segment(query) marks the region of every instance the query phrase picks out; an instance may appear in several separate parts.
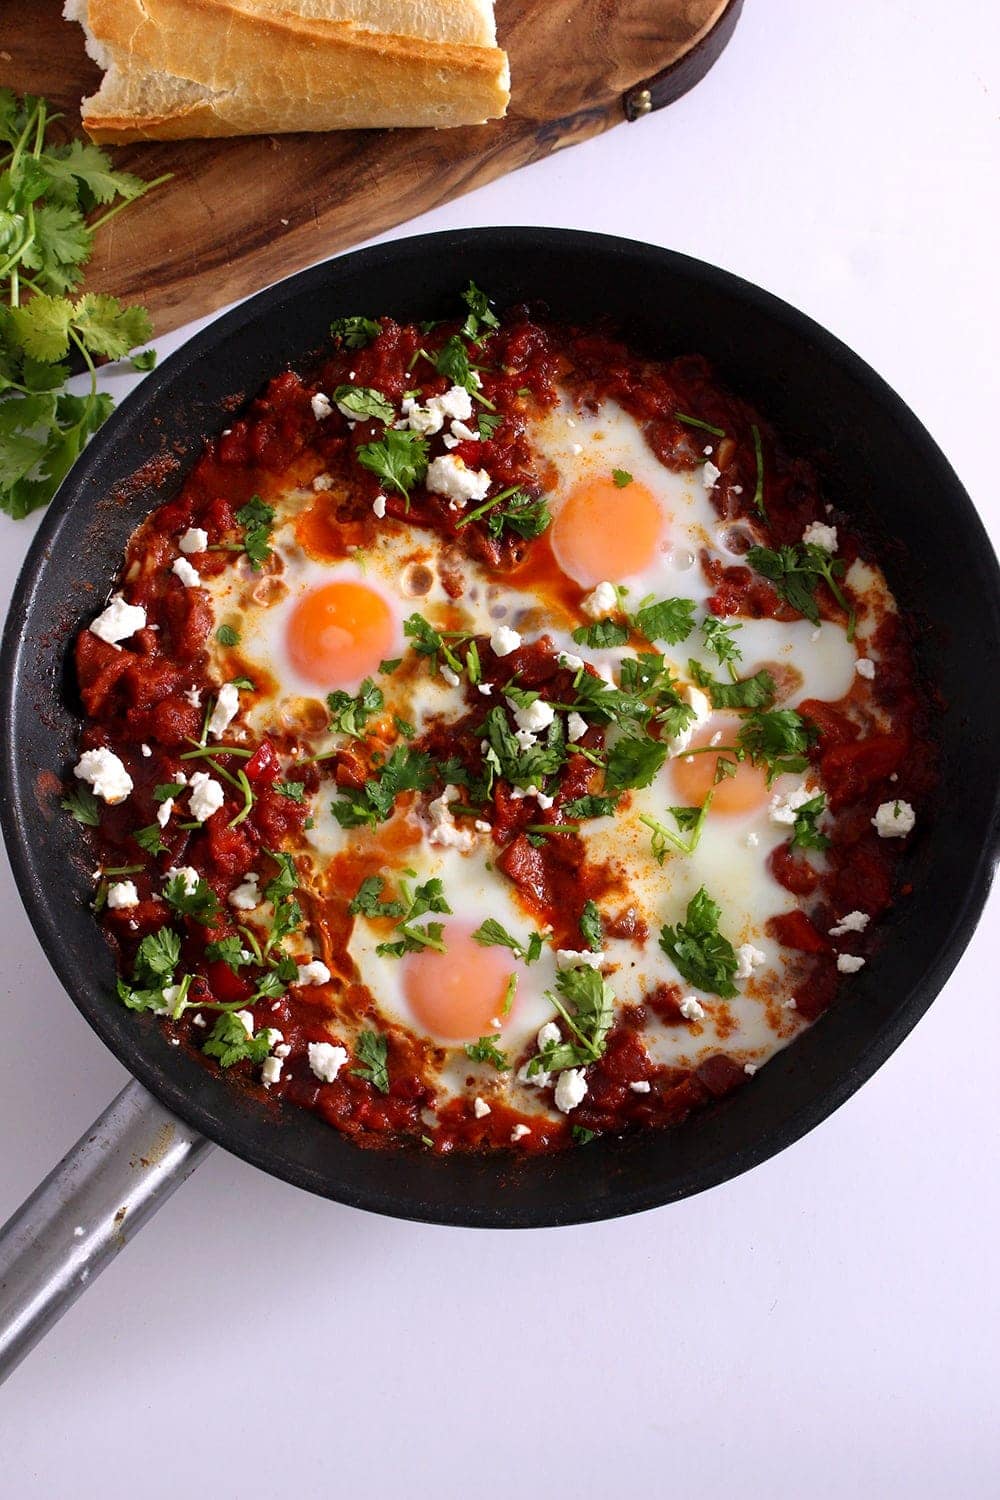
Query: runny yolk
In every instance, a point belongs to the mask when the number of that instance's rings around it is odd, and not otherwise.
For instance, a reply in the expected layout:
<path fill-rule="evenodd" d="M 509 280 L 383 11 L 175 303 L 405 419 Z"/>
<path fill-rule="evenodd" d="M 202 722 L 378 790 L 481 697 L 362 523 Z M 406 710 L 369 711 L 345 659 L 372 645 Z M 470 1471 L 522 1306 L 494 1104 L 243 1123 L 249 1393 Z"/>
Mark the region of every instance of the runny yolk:
<path fill-rule="evenodd" d="M 552 548 L 562 570 L 584 587 L 592 587 L 604 580 L 620 580 L 642 572 L 652 562 L 664 536 L 664 515 L 656 499 L 646 486 L 634 480 L 619 489 L 611 477 L 595 477 L 580 482 L 572 489 L 559 509 L 552 528 Z"/>
<path fill-rule="evenodd" d="M 381 595 L 361 582 L 342 580 L 325 584 L 306 593 L 295 606 L 287 623 L 286 640 L 289 657 L 296 671 L 311 683 L 324 687 L 350 686 L 375 673 L 381 661 L 390 656 L 395 637 L 395 621 L 392 611 Z"/>
<path fill-rule="evenodd" d="M 708 752 L 690 756 L 686 754 L 671 760 L 670 767 L 680 803 L 686 806 L 700 806 L 709 792 L 714 791 L 710 813 L 742 815 L 769 803 L 769 793 L 765 771 L 746 762 L 738 762 L 735 774 L 716 783 L 715 776 L 719 755 Z M 720 748 L 733 744 L 741 721 L 737 718 L 716 716 L 692 739 L 691 750 L 708 745 L 714 736 L 721 733 Z M 732 755 L 721 757 L 733 761 Z"/>
<path fill-rule="evenodd" d="M 447 951 L 441 954 L 428 947 L 405 957 L 402 966 L 403 991 L 416 1021 L 431 1035 L 450 1041 L 471 1041 L 494 1030 L 493 1020 L 501 1019 L 510 977 L 515 971 L 510 955 L 498 948 L 485 948 L 473 940 L 470 928 L 456 921 L 445 924 L 443 939 Z"/>

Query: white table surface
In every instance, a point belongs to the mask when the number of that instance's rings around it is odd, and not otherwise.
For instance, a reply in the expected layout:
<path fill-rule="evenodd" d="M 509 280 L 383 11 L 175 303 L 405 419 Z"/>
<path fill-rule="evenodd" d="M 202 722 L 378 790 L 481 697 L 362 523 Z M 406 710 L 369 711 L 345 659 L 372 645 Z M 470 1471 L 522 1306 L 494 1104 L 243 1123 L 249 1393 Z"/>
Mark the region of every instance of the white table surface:
<path fill-rule="evenodd" d="M 820 1129 L 756 1171 L 696 1199 L 630 1219 L 583 1228 L 516 1233 L 445 1230 L 376 1218 L 310 1197 L 217 1151 L 13 1376 L 0 1397 L 0 1491 L 14 1500 L 123 1492 L 160 1497 L 452 1497 L 644 1495 L 790 1497 L 995 1495 L 1000 1488 L 997 1229 L 1000 899 L 996 893 L 963 960 L 928 1016 L 872 1081 Z M 728 51 L 703 83 L 679 104 L 431 212 L 399 232 L 509 223 L 556 224 L 632 235 L 712 260 L 778 293 L 839 334 L 891 382 L 940 441 L 997 538 L 997 203 L 1000 24 L 994 0 L 871 0 L 853 5 L 751 0 Z M 0 936 L 4 962 L 0 1219 L 7 1215 L 126 1080 L 60 990 L 35 942 L 5 867 Z M 0 589 L 6 599 L 33 525 L 2 523 Z"/>

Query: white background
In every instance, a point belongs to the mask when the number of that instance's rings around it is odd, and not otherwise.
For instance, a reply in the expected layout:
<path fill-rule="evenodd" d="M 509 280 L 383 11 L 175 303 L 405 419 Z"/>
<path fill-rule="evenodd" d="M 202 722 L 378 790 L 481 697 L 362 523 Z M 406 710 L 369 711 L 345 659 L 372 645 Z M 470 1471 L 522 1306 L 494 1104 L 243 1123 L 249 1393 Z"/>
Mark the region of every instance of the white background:
<path fill-rule="evenodd" d="M 964 960 L 925 1020 L 863 1091 L 805 1140 L 753 1172 L 700 1198 L 632 1219 L 579 1229 L 512 1233 L 442 1230 L 375 1218 L 306 1196 L 217 1151 L 12 1378 L 0 1397 L 0 1490 L 13 1500 L 126 1492 L 146 1497 L 453 1497 L 642 1495 L 787 1497 L 997 1495 L 1000 1485 L 997 1232 L 999 899 L 995 896 Z M 507 223 L 555 224 L 628 234 L 712 260 L 778 293 L 836 332 L 875 366 L 916 410 L 954 463 L 996 538 L 1000 533 L 997 475 L 998 10 L 992 0 L 749 1 L 730 48 L 704 82 L 679 104 L 430 213 L 400 232 Z M 125 1075 L 65 999 L 43 960 L 5 872 L 0 1218 L 13 1208 L 122 1085 Z M 32 526 L 3 525 L 0 567 L 6 598 Z"/>

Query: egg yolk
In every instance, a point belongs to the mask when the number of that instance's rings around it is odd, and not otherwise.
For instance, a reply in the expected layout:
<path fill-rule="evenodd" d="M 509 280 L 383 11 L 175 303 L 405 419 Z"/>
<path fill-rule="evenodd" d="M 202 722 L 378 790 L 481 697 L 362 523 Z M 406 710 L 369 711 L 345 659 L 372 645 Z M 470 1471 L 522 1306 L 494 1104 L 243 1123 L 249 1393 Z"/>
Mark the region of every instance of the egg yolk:
<path fill-rule="evenodd" d="M 660 506 L 649 488 L 634 480 L 619 489 L 611 477 L 594 477 L 574 486 L 559 509 L 552 528 L 552 546 L 557 560 L 563 571 L 584 587 L 592 587 L 604 580 L 619 580 L 641 573 L 652 562 L 663 537 L 664 519 Z"/>
<path fill-rule="evenodd" d="M 376 672 L 381 661 L 390 656 L 395 637 L 395 620 L 390 607 L 380 594 L 360 582 L 344 580 L 325 584 L 306 593 L 294 607 L 287 625 L 286 640 L 289 657 L 296 671 L 311 683 L 324 687 L 349 686 Z"/>
<path fill-rule="evenodd" d="M 447 951 L 442 954 L 428 947 L 408 956 L 403 961 L 402 984 L 404 993 L 415 1019 L 430 1034 L 449 1041 L 471 1041 L 495 1029 L 493 1022 L 502 1015 L 509 981 L 514 969 L 510 956 L 498 948 L 484 948 L 471 937 L 472 929 L 453 922 L 445 925 L 443 940 Z"/>
<path fill-rule="evenodd" d="M 770 795 L 765 770 L 744 762 L 737 763 L 735 774 L 715 783 L 716 769 L 720 756 L 709 752 L 691 756 L 683 755 L 671 761 L 670 768 L 681 805 L 700 806 L 709 792 L 713 792 L 711 813 L 743 815 L 768 803 Z M 739 719 L 715 717 L 694 737 L 690 749 L 707 746 L 715 735 L 721 733 L 720 747 L 734 744 L 740 723 Z M 732 760 L 732 756 L 722 758 Z"/>

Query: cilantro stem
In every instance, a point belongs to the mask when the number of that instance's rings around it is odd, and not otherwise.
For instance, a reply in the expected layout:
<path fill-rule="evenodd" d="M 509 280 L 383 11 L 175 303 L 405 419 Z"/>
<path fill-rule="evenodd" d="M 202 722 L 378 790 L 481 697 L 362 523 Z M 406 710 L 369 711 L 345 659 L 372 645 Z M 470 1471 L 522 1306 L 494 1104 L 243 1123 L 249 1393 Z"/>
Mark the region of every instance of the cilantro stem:
<path fill-rule="evenodd" d="M 721 439 L 725 437 L 725 431 L 702 420 L 680 412 L 676 410 L 673 415 L 677 421 L 707 432 Z"/>
<path fill-rule="evenodd" d="M 198 758 L 210 758 L 221 754 L 225 754 L 246 759 L 251 759 L 254 752 L 238 746 L 221 745 L 213 746 L 198 745 L 195 749 L 180 754 L 179 758 L 183 760 Z"/>
<path fill-rule="evenodd" d="M 254 800 L 254 794 L 248 778 L 243 770 L 239 769 L 236 774 L 236 785 L 242 791 L 244 798 L 244 805 L 227 826 L 232 829 L 242 823 L 248 816 L 252 808 Z"/>
<path fill-rule="evenodd" d="M 110 208 L 96 220 L 88 225 L 89 230 L 94 233 L 113 218 L 123 209 L 153 189 L 172 179 L 175 174 L 171 173 L 166 173 L 155 179 L 143 183 L 142 189 L 130 197 L 122 198 L 117 204 Z"/>
<path fill-rule="evenodd" d="M 489 511 L 504 500 L 516 493 L 520 486 L 512 485 L 489 499 L 471 512 L 467 513 L 461 520 L 456 523 L 456 530 L 460 529 Z"/>
<path fill-rule="evenodd" d="M 753 503 L 755 507 L 763 517 L 767 519 L 767 514 L 764 501 L 764 472 L 762 443 L 759 429 L 756 424 L 752 424 L 751 429 L 753 438 L 756 469 L 756 482 Z"/>
<path fill-rule="evenodd" d="M 544 835 L 571 834 L 578 832 L 581 826 L 580 822 L 565 822 L 560 824 L 529 824 L 524 826 L 526 832 Z"/>

